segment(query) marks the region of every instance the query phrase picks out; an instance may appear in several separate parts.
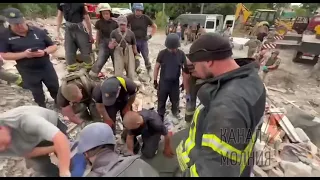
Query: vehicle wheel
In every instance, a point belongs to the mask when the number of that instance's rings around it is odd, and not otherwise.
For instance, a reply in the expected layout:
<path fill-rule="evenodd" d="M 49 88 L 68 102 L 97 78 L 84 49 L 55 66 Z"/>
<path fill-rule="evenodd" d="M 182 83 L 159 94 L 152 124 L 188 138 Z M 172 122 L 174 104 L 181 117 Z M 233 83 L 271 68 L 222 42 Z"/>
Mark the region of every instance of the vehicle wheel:
<path fill-rule="evenodd" d="M 299 61 L 301 58 L 303 54 L 302 52 L 298 51 L 297 50 L 296 55 L 292 60 L 294 62 L 299 62 Z"/>

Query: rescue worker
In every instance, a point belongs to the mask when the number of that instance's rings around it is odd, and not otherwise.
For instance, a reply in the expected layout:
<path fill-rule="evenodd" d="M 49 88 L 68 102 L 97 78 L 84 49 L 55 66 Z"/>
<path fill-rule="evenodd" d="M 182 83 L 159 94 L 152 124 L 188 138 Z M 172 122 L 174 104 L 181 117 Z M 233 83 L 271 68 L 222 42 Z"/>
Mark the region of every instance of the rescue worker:
<path fill-rule="evenodd" d="M 107 124 L 97 122 L 87 125 L 79 134 L 78 146 L 77 149 L 78 153 L 83 153 L 86 157 L 87 161 L 92 165 L 91 172 L 85 177 L 159 177 L 159 174 L 148 164 L 142 160 L 141 160 L 139 155 L 123 157 L 119 157 L 119 156 L 115 151 L 116 141 L 111 128 Z"/>
<path fill-rule="evenodd" d="M 257 50 L 261 45 L 261 43 L 259 40 L 258 41 L 256 36 L 251 36 L 249 41 L 247 41 L 244 45 L 244 46 L 248 46 L 247 57 L 250 58 L 252 57 Z"/>
<path fill-rule="evenodd" d="M 36 106 L 21 106 L 0 114 L 0 156 L 5 157 L 22 157 L 26 158 L 27 167 L 31 167 L 36 171 L 37 176 L 54 177 L 70 177 L 70 173 L 69 169 L 70 163 L 70 150 L 68 138 L 66 137 L 67 126 L 60 121 L 57 113 L 51 110 Z M 52 164 L 49 157 L 49 153 L 56 153 L 59 160 L 59 168 Z"/>
<path fill-rule="evenodd" d="M 16 67 L 23 80 L 24 87 L 31 91 L 35 102 L 42 107 L 46 107 L 44 91 L 43 93 L 43 82 L 45 84 L 52 98 L 56 101 L 56 98 L 59 86 L 58 77 L 52 63 L 51 64 L 49 54 L 53 53 L 57 50 L 57 46 L 52 41 L 45 31 L 33 26 L 28 26 L 20 10 L 13 8 L 7 8 L 4 12 L 8 22 L 10 25 L 8 29 L 2 35 L 0 43 L 0 54 L 4 60 L 16 61 Z"/>
<path fill-rule="evenodd" d="M 131 79 L 118 76 L 113 76 L 103 81 L 102 84 L 95 87 L 92 92 L 92 98 L 96 104 L 96 107 L 98 112 L 102 118 L 104 122 L 108 124 L 113 129 L 115 134 L 115 128 L 116 116 L 119 110 L 122 117 L 123 117 L 125 113 L 132 109 L 132 105 L 135 100 L 137 90 L 137 86 Z"/>
<path fill-rule="evenodd" d="M 179 37 L 179 40 L 181 40 L 182 32 L 182 27 L 180 22 L 178 22 L 176 29 L 176 33 Z"/>
<path fill-rule="evenodd" d="M 109 44 L 109 49 L 114 49 L 115 66 L 115 76 L 123 76 L 123 70 L 127 71 L 126 72 L 126 76 L 131 79 L 134 80 L 135 72 L 135 57 L 140 57 L 139 52 L 138 54 L 136 43 L 136 39 L 134 33 L 129 29 L 127 29 L 127 17 L 123 15 L 120 15 L 117 20 L 118 20 L 119 28 L 116 29 L 112 31 L 110 36 L 111 40 Z"/>
<path fill-rule="evenodd" d="M 281 62 L 281 59 L 277 56 L 279 55 L 279 51 L 278 50 L 274 50 L 271 54 L 271 55 L 267 60 L 263 67 L 262 68 L 262 78 L 263 82 L 267 83 L 266 82 L 266 79 L 267 75 L 269 72 L 270 71 L 274 70 L 278 68 Z"/>
<path fill-rule="evenodd" d="M 91 56 L 92 50 L 92 44 L 94 41 L 92 36 L 91 21 L 88 13 L 87 8 L 83 3 L 58 3 L 57 6 L 58 11 L 57 16 L 57 28 L 58 38 L 62 39 L 60 30 L 63 18 L 64 18 L 66 22 L 65 27 L 64 43 L 65 49 L 65 54 L 67 65 L 67 70 L 70 72 L 77 71 L 80 67 L 76 61 L 77 51 L 79 49 L 81 56 L 81 60 L 83 61 L 82 66 L 84 68 L 88 71 L 90 71 L 92 67 L 92 60 Z M 83 23 L 84 20 L 85 26 Z"/>
<path fill-rule="evenodd" d="M 61 108 L 62 114 L 68 118 L 72 122 L 76 124 L 80 124 L 84 121 L 81 119 L 92 120 L 96 120 L 96 121 L 101 119 L 95 107 L 95 103 L 92 100 L 91 96 L 93 88 L 96 86 L 95 84 L 89 77 L 85 72 L 80 71 L 71 73 L 62 78 L 60 87 L 58 92 L 57 99 L 57 104 L 58 108 Z M 75 115 L 80 113 L 80 116 Z"/>
<path fill-rule="evenodd" d="M 238 65 L 235 60 L 231 58 L 232 54 L 232 50 L 228 41 L 218 34 L 207 33 L 203 35 L 191 45 L 190 52 L 187 56 L 193 64 L 195 68 L 192 74 L 204 80 L 203 84 L 197 93 L 200 100 L 200 106 L 196 109 L 190 129 L 188 138 L 182 140 L 176 150 L 177 156 L 182 174 L 182 176 L 201 177 L 229 177 L 250 176 L 251 170 L 254 164 L 252 156 L 252 150 L 254 146 L 259 128 L 261 127 L 266 101 L 266 92 L 263 84 L 257 73 L 255 63 L 244 64 L 239 61 L 243 66 Z"/>
<path fill-rule="evenodd" d="M 185 120 L 187 123 L 191 123 L 192 119 L 196 106 L 197 97 L 197 93 L 200 87 L 201 87 L 197 81 L 199 82 L 198 78 L 192 75 L 191 73 L 194 69 L 194 67 L 190 61 L 188 59 L 184 65 L 183 70 L 182 76 L 183 74 L 183 88 L 185 91 L 186 106 L 185 115 Z"/>
<path fill-rule="evenodd" d="M 174 155 L 171 146 L 170 137 L 172 136 L 168 132 L 168 130 L 164 124 L 162 117 L 159 116 L 158 113 L 153 110 L 142 109 L 142 110 L 138 112 L 130 111 L 126 113 L 123 119 L 123 124 L 126 129 L 122 134 L 123 140 L 124 138 L 128 149 L 128 153 L 132 155 L 134 154 L 138 154 L 140 149 L 140 145 L 137 139 L 137 136 L 141 135 L 143 144 L 141 150 L 142 155 L 146 158 L 152 158 L 156 155 L 161 136 L 164 136 L 165 142 L 164 152 L 163 150 L 164 155 L 170 158 Z"/>
<path fill-rule="evenodd" d="M 128 24 L 129 28 L 134 32 L 137 43 L 137 50 L 139 54 L 140 52 L 145 62 L 145 66 L 149 74 L 151 71 L 151 64 L 149 58 L 148 40 L 152 38 L 151 37 L 155 35 L 157 29 L 157 25 L 152 21 L 150 17 L 144 14 L 143 15 L 144 8 L 143 3 L 133 3 L 132 7 L 134 11 L 134 13 L 127 16 Z M 150 35 L 146 34 L 148 33 L 148 27 L 151 26 L 152 30 Z M 139 59 L 138 56 L 137 59 Z"/>
<path fill-rule="evenodd" d="M 191 42 L 193 42 L 196 38 L 197 33 L 198 29 L 198 24 L 195 22 L 193 22 L 191 26 L 191 32 L 190 37 L 191 35 Z"/>
<path fill-rule="evenodd" d="M 180 91 L 179 88 L 180 85 L 179 80 L 181 74 L 181 70 L 186 60 L 186 57 L 183 51 L 179 49 L 180 45 L 179 37 L 176 33 L 172 33 L 167 36 L 165 43 L 166 49 L 161 50 L 158 55 L 154 69 L 154 88 L 159 91 L 157 92 L 158 100 L 158 113 L 163 119 L 166 111 L 166 102 L 168 97 L 169 97 L 172 105 L 171 110 L 173 115 L 180 119 L 179 114 Z M 158 84 L 158 79 L 159 69 L 161 69 L 159 82 Z"/>
<path fill-rule="evenodd" d="M 96 37 L 96 43 L 98 46 L 99 50 L 98 54 L 98 58 L 94 65 L 93 65 L 92 69 L 89 74 L 93 77 L 97 77 L 99 73 L 107 61 L 110 56 L 114 67 L 114 63 L 113 50 L 108 47 L 108 46 L 110 39 L 110 35 L 113 30 L 118 28 L 118 25 L 116 21 L 112 19 L 111 6 L 107 3 L 100 3 L 97 8 L 98 8 L 98 12 L 100 13 L 100 18 L 95 24 L 95 29 L 97 30 Z"/>

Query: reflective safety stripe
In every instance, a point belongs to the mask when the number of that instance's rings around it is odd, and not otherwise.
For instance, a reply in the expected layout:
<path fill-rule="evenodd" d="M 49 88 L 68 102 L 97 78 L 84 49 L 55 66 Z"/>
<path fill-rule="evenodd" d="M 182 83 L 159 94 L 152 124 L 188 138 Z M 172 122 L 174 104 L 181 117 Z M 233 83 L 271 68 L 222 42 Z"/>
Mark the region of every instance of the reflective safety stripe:
<path fill-rule="evenodd" d="M 202 105 L 200 105 L 196 110 L 194 114 L 190 129 L 189 130 L 189 135 L 184 144 L 182 140 L 181 142 L 177 148 L 176 151 L 181 171 L 184 171 L 189 167 L 188 164 L 190 161 L 189 154 L 191 150 L 195 147 L 195 140 L 196 132 L 195 134 L 196 128 L 196 126 L 198 118 L 199 113 L 204 106 Z"/>
<path fill-rule="evenodd" d="M 190 176 L 193 177 L 199 177 L 198 173 L 197 172 L 195 164 L 191 166 L 190 169 Z"/>
<path fill-rule="evenodd" d="M 250 141 L 244 150 L 240 150 L 223 141 L 219 137 L 214 134 L 203 134 L 202 139 L 201 146 L 208 147 L 222 156 L 234 161 L 235 162 L 239 163 L 240 167 L 239 172 L 239 176 L 241 175 L 247 165 L 253 149 L 257 134 L 257 131 L 259 127 L 259 124 L 263 122 L 262 120 L 257 126 L 252 136 Z M 200 112 L 204 106 L 200 105 L 195 111 L 189 132 L 189 135 L 185 142 L 182 140 L 176 150 L 177 155 L 180 168 L 182 172 L 188 169 L 190 170 L 190 177 L 199 177 L 198 173 L 196 169 L 196 164 L 191 165 L 192 162 L 189 156 L 191 151 L 195 146 L 196 132 L 198 117 Z"/>
<path fill-rule="evenodd" d="M 92 63 L 86 63 L 84 62 L 82 63 L 84 68 L 87 69 L 91 69 L 92 67 Z"/>
<path fill-rule="evenodd" d="M 202 139 L 202 146 L 209 147 L 213 150 L 221 155 L 230 159 L 236 162 L 241 162 L 241 151 L 233 147 L 227 143 L 221 140 L 220 138 L 213 134 L 203 134 Z"/>
<path fill-rule="evenodd" d="M 127 92 L 127 88 L 126 83 L 124 79 L 125 78 L 120 77 L 116 77 L 119 81 L 120 83 Z"/>
<path fill-rule="evenodd" d="M 68 65 L 67 68 L 68 71 L 76 71 L 78 68 L 78 64 L 76 63 L 77 64 Z"/>

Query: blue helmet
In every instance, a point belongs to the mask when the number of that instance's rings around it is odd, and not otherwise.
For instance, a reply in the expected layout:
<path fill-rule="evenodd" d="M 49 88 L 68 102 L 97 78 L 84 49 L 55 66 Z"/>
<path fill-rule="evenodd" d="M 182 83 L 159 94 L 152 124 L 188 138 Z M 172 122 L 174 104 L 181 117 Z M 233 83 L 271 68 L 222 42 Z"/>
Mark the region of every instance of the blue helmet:
<path fill-rule="evenodd" d="M 106 124 L 101 122 L 98 122 L 87 125 L 85 128 L 83 128 L 79 134 L 78 145 L 77 149 L 78 153 L 83 153 L 93 148 L 103 145 L 109 144 L 114 145 L 116 144 L 115 137 L 112 130 L 109 125 Z"/>
<path fill-rule="evenodd" d="M 139 10 L 143 11 L 144 9 L 143 3 L 133 3 L 132 10 L 134 11 L 135 10 Z"/>

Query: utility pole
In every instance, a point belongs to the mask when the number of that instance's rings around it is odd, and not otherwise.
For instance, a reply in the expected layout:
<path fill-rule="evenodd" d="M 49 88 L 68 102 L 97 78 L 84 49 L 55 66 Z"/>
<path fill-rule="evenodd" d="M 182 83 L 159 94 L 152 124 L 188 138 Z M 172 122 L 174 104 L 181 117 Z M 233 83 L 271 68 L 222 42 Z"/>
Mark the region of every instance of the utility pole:
<path fill-rule="evenodd" d="M 163 21 L 164 22 L 168 21 L 167 20 L 165 14 L 165 3 L 163 3 L 163 10 L 162 8 L 163 18 L 164 18 Z"/>
<path fill-rule="evenodd" d="M 201 3 L 201 7 L 200 14 L 203 14 L 204 7 L 204 3 Z"/>

